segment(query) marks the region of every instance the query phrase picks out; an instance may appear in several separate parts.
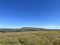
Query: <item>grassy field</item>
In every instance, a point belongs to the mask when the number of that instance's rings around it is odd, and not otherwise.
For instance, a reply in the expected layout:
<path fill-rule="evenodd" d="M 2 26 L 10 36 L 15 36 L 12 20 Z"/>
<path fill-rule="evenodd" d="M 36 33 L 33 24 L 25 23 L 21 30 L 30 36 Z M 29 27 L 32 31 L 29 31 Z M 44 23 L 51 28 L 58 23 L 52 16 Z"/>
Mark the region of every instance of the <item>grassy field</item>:
<path fill-rule="evenodd" d="M 28 32 L 11 32 L 1 33 L 0 31 L 0 45 L 60 45 L 60 31 L 30 31 Z"/>

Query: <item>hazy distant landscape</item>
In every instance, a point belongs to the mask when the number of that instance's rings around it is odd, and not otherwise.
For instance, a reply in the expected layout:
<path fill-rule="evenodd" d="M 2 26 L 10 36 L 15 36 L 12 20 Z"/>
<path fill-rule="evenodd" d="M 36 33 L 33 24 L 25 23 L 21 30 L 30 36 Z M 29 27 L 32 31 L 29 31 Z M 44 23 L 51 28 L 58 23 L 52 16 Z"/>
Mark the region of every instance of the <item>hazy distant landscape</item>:
<path fill-rule="evenodd" d="M 2 28 L 0 30 L 0 45 L 60 45 L 60 30 L 58 29 L 50 29 L 38 28 L 24 27 L 25 28 L 15 29 L 10 29 L 4 28 L 6 29 Z"/>
<path fill-rule="evenodd" d="M 20 28 L 0 28 L 0 32 L 20 32 L 31 31 L 60 31 L 60 29 L 52 29 L 40 28 L 28 27 L 24 27 Z"/>

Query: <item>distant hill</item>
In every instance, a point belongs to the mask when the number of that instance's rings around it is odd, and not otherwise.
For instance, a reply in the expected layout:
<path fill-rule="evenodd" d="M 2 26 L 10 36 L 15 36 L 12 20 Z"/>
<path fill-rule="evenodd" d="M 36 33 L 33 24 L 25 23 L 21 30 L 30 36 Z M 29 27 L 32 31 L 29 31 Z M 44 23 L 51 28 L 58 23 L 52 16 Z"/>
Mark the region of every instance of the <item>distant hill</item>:
<path fill-rule="evenodd" d="M 0 32 L 16 32 L 27 31 L 54 31 L 59 30 L 60 32 L 60 29 L 50 29 L 40 28 L 28 27 L 24 27 L 20 28 L 13 29 L 9 28 L 0 28 Z"/>

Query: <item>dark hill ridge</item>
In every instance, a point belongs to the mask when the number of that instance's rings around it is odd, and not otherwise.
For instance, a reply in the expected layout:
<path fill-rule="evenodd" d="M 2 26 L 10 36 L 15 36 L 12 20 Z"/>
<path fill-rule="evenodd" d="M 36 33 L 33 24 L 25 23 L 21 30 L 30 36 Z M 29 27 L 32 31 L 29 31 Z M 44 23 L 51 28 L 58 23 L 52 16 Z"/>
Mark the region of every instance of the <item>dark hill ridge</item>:
<path fill-rule="evenodd" d="M 16 32 L 27 31 L 60 31 L 60 29 L 50 29 L 40 28 L 28 27 L 23 27 L 21 28 L 14 28 L 16 29 L 10 28 L 0 28 L 0 32 Z"/>

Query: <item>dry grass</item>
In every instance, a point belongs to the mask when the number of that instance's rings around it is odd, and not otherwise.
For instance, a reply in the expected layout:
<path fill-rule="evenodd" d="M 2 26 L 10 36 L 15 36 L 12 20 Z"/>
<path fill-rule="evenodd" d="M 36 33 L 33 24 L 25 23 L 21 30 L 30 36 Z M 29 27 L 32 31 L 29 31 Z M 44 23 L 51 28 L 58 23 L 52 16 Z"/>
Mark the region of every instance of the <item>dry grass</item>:
<path fill-rule="evenodd" d="M 0 45 L 60 45 L 60 31 L 33 31 L 29 32 L 12 32 L 0 33 Z"/>

